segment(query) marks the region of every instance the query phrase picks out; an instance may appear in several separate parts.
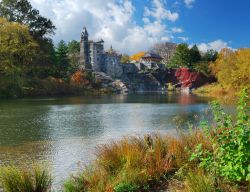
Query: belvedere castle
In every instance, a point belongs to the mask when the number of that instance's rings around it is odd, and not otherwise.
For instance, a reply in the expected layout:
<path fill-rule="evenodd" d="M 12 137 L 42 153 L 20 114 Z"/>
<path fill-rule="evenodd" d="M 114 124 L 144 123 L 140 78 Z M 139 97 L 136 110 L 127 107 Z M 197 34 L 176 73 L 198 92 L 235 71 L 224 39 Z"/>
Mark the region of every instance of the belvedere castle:
<path fill-rule="evenodd" d="M 86 27 L 84 27 L 82 33 L 81 32 L 80 51 L 80 68 L 83 69 L 99 72 L 103 72 L 113 78 L 118 78 L 122 76 L 123 70 L 122 65 L 120 61 L 121 59 L 121 55 L 120 55 L 115 51 L 111 48 L 107 51 L 104 50 L 104 42 L 105 41 L 101 40 L 94 42 L 93 40 L 89 40 L 88 37 L 88 33 Z"/>
<path fill-rule="evenodd" d="M 114 51 L 112 47 L 106 51 L 104 49 L 104 41 L 102 40 L 97 41 L 89 40 L 88 32 L 85 26 L 81 34 L 80 49 L 80 64 L 79 68 L 89 71 L 95 74 L 95 78 L 99 78 L 101 83 L 102 83 L 101 87 L 107 88 L 108 87 L 123 93 L 129 92 L 148 91 L 153 91 L 162 90 L 168 80 L 169 76 L 164 64 L 161 63 L 163 58 L 159 55 L 153 52 L 149 52 L 145 53 L 143 57 L 136 61 L 132 61 L 129 63 L 121 63 L 121 55 Z"/>

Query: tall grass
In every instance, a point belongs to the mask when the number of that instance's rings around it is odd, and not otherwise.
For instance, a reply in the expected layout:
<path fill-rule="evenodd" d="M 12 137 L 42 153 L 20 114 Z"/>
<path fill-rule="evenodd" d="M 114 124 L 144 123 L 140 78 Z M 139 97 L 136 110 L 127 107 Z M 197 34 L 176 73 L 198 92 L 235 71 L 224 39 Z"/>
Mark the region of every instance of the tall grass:
<path fill-rule="evenodd" d="M 97 160 L 93 163 L 91 167 L 87 168 L 81 173 L 75 176 L 72 176 L 70 180 L 64 185 L 67 192 L 80 191 L 91 191 L 95 192 L 108 191 L 136 191 L 140 190 L 145 191 L 156 185 L 171 175 L 182 166 L 189 162 L 189 153 L 187 148 L 192 147 L 201 142 L 205 143 L 202 134 L 198 131 L 191 133 L 178 138 L 167 136 L 161 136 L 157 135 L 141 137 L 127 137 L 118 142 L 114 142 L 99 147 L 97 154 Z"/>
<path fill-rule="evenodd" d="M 38 165 L 34 165 L 28 168 L 24 167 L 8 166 L 0 167 L 0 186 L 3 188 L 4 192 L 46 192 L 50 191 L 51 186 L 52 182 L 52 179 L 47 169 L 45 169 Z"/>

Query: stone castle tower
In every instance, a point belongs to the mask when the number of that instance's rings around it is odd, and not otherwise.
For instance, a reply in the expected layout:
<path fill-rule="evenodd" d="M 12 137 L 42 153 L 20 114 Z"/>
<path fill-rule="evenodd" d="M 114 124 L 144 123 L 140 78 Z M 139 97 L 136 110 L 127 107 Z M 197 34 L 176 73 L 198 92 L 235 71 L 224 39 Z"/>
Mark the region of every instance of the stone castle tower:
<path fill-rule="evenodd" d="M 104 47 L 104 42 L 102 39 L 98 41 L 89 40 L 88 37 L 88 33 L 86 27 L 84 27 L 82 33 L 81 32 L 80 51 L 80 64 L 79 68 L 93 71 L 98 72 L 103 72 L 110 76 L 111 77 L 116 78 L 121 76 L 123 72 L 123 69 L 120 61 L 121 59 L 121 55 L 119 55 L 116 51 L 111 48 L 109 51 L 105 52 Z"/>
<path fill-rule="evenodd" d="M 90 60 L 90 52 L 89 48 L 88 33 L 86 27 L 84 27 L 82 33 L 81 33 L 80 50 L 80 68 L 83 69 L 91 70 L 92 68 Z"/>

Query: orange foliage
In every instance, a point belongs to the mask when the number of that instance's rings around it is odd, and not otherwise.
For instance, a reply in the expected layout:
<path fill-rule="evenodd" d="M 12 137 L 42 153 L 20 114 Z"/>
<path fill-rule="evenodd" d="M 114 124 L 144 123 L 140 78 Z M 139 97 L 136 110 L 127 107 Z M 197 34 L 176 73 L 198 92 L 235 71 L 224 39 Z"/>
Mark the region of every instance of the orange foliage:
<path fill-rule="evenodd" d="M 138 61 L 147 53 L 145 52 L 140 52 L 135 54 L 131 56 L 130 55 L 130 60 L 134 61 L 132 60 L 137 61 Z"/>
<path fill-rule="evenodd" d="M 87 72 L 83 70 L 82 71 L 78 71 L 73 74 L 70 81 L 71 84 L 79 86 L 86 86 L 90 85 L 89 75 L 88 72 Z"/>

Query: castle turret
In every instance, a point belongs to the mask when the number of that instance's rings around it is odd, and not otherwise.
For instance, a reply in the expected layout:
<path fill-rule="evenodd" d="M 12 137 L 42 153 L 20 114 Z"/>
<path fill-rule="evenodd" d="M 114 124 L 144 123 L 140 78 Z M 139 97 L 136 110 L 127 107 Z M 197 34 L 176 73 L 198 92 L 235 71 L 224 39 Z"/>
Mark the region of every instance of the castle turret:
<path fill-rule="evenodd" d="M 92 68 L 90 60 L 90 52 L 89 48 L 88 33 L 86 27 L 84 27 L 82 33 L 81 33 L 80 50 L 80 68 L 83 69 L 91 70 Z"/>

